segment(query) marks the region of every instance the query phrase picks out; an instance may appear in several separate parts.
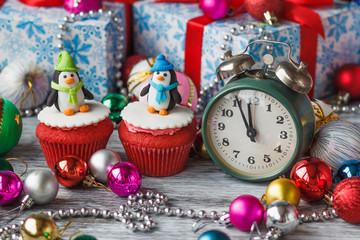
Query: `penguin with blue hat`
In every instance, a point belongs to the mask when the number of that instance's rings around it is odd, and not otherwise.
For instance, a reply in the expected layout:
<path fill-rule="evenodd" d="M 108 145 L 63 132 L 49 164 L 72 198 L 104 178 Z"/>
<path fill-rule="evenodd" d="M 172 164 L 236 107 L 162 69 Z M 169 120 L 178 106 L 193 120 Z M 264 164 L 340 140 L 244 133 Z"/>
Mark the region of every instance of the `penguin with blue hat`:
<path fill-rule="evenodd" d="M 175 107 L 176 103 L 180 103 L 182 101 L 181 96 L 177 89 L 178 83 L 175 71 L 173 70 L 174 66 L 166 60 L 164 55 L 158 55 L 154 64 L 150 71 L 153 72 L 153 75 L 149 82 L 140 92 L 140 96 L 144 96 L 148 93 L 147 102 L 148 104 L 147 111 L 151 113 L 159 112 L 159 114 L 163 116 L 168 114 L 168 111 Z"/>

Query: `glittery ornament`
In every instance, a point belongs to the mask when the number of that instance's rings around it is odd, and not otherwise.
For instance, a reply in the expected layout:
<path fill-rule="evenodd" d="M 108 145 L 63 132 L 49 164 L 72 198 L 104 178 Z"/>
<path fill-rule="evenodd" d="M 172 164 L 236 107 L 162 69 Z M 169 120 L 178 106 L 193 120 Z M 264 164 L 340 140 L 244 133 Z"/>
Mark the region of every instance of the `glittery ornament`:
<path fill-rule="evenodd" d="M 230 8 L 230 0 L 200 0 L 200 5 L 199 3 L 200 8 L 206 16 L 212 19 L 216 20 L 221 19 L 227 16 L 228 13 Z"/>
<path fill-rule="evenodd" d="M 90 174 L 95 177 L 96 180 L 104 184 L 108 183 L 107 182 L 109 172 L 115 164 L 116 164 L 122 161 L 119 155 L 115 152 L 111 150 L 107 149 L 103 149 L 94 153 L 91 157 L 89 161 L 89 166 Z"/>
<path fill-rule="evenodd" d="M 347 222 L 357 224 L 355 223 L 360 223 L 360 213 L 359 215 L 360 207 L 360 177 L 353 177 L 345 179 L 338 184 L 335 188 L 333 194 L 333 205 L 335 210 L 339 217 Z"/>
<path fill-rule="evenodd" d="M 294 182 L 288 179 L 283 178 L 279 178 L 271 182 L 268 186 L 266 190 L 265 197 L 267 204 L 271 204 L 273 201 L 280 200 L 288 201 L 296 206 L 299 204 L 300 198 L 300 191 L 299 189 Z"/>
<path fill-rule="evenodd" d="M 110 119 L 114 122 L 118 124 L 119 124 L 122 118 L 121 119 L 120 114 L 121 112 L 128 103 L 128 100 L 122 95 L 118 93 L 111 93 L 107 95 L 100 101 L 109 108 L 111 112 L 109 116 Z"/>
<path fill-rule="evenodd" d="M 360 99 L 360 64 L 351 63 L 342 66 L 336 70 L 334 76 L 333 85 L 336 91 L 345 91 L 349 93 L 350 95 L 351 100 L 355 100 Z"/>
<path fill-rule="evenodd" d="M 66 187 L 74 187 L 80 184 L 85 177 L 87 173 L 87 165 L 83 160 L 78 157 L 74 155 L 66 155 L 57 161 L 54 167 L 54 174 L 60 184 Z"/>
<path fill-rule="evenodd" d="M 5 171 L 0 171 L 0 206 L 8 205 L 13 203 L 18 199 L 22 192 L 22 183 L 20 178 L 14 173 L 13 172 L 4 170 Z"/>
<path fill-rule="evenodd" d="M 205 232 L 197 239 L 200 240 L 230 240 L 230 238 L 224 233 L 220 231 L 216 230 L 211 230 L 206 232 Z"/>
<path fill-rule="evenodd" d="M 136 64 L 142 60 L 146 59 L 146 57 L 142 55 L 133 55 L 126 58 L 121 69 L 122 69 L 122 75 L 121 75 L 124 82 L 125 83 L 127 83 L 127 81 L 129 78 L 130 73 L 135 64 Z"/>
<path fill-rule="evenodd" d="M 65 10 L 72 13 L 89 12 L 90 10 L 97 11 L 102 7 L 102 0 L 64 0 L 63 2 L 63 6 Z"/>
<path fill-rule="evenodd" d="M 341 120 L 337 121 L 332 121 L 323 125 L 319 129 L 315 135 L 311 146 L 310 147 L 310 155 L 321 159 L 328 163 L 336 173 L 342 163 L 348 160 L 356 159 L 360 159 L 360 130 L 358 126 L 352 123 Z"/>
<path fill-rule="evenodd" d="M 44 72 L 40 66 L 33 63 L 27 63 L 15 61 L 6 66 L 1 72 L 0 77 L 0 95 L 5 98 L 12 102 L 15 106 L 21 110 L 32 109 L 43 104 L 47 97 L 49 92 L 49 81 L 47 76 Z"/>
<path fill-rule="evenodd" d="M 24 193 L 32 198 L 36 204 L 40 205 L 44 205 L 52 201 L 57 195 L 59 187 L 57 180 L 53 174 L 46 170 L 39 169 L 31 172 L 26 178 L 23 183 Z"/>
<path fill-rule="evenodd" d="M 203 141 L 202 134 L 201 130 L 199 130 L 196 135 L 193 145 L 193 148 L 196 154 L 200 157 L 206 159 L 211 159 L 210 155 L 208 153 Z"/>
<path fill-rule="evenodd" d="M 360 161 L 358 160 L 347 160 L 349 161 L 345 161 L 339 168 L 336 175 L 337 179 L 338 183 L 339 182 L 345 179 L 353 177 L 360 177 Z"/>
<path fill-rule="evenodd" d="M 332 109 L 331 105 L 328 104 L 323 101 L 316 99 L 315 100 L 311 102 L 314 111 L 315 117 L 315 131 L 321 126 L 326 123 L 334 120 L 338 120 L 340 119 L 336 112 Z"/>
<path fill-rule="evenodd" d="M 246 10 L 251 16 L 260 21 L 264 21 L 264 13 L 268 11 L 270 11 L 274 12 L 276 16 L 282 11 L 284 3 L 284 0 L 275 0 L 271 1 L 265 0 L 245 0 L 244 2 Z"/>
<path fill-rule="evenodd" d="M 0 154 L 6 153 L 12 149 L 18 142 L 22 133 L 22 119 L 20 114 L 18 110 L 14 104 L 4 98 L 0 98 Z"/>
<path fill-rule="evenodd" d="M 142 182 L 142 178 L 135 166 L 133 164 L 126 162 L 122 162 L 115 164 L 108 174 L 108 185 L 111 190 L 116 194 L 120 196 L 128 196 L 128 195 L 136 193 L 140 187 Z"/>
<path fill-rule="evenodd" d="M 230 216 L 230 220 L 233 225 L 241 230 L 246 231 L 250 231 L 253 222 L 257 222 L 258 226 L 262 222 L 264 210 L 263 206 L 259 199 L 251 195 L 242 195 L 233 200 L 230 206 L 229 211 Z"/>
<path fill-rule="evenodd" d="M 298 225 L 299 223 L 299 214 L 295 206 L 291 203 L 287 201 L 279 200 L 273 202 L 267 207 L 266 212 L 264 217 L 264 221 L 266 224 L 267 229 L 275 228 L 275 229 L 279 230 L 281 234 L 287 234 L 294 231 Z"/>
<path fill-rule="evenodd" d="M 332 189 L 333 185 L 333 173 L 329 165 L 321 159 L 312 157 L 307 157 L 295 164 L 291 171 L 290 175 L 290 179 L 293 180 L 300 190 L 300 196 L 302 200 L 309 201 L 317 201 L 321 200 L 324 196 L 326 194 Z"/>
<path fill-rule="evenodd" d="M 89 235 L 83 235 L 78 237 L 77 237 L 72 240 L 98 240 L 96 238 Z"/>
<path fill-rule="evenodd" d="M 14 171 L 12 166 L 6 159 L 0 158 L 0 171 L 4 171 L 5 170 L 13 172 Z"/>

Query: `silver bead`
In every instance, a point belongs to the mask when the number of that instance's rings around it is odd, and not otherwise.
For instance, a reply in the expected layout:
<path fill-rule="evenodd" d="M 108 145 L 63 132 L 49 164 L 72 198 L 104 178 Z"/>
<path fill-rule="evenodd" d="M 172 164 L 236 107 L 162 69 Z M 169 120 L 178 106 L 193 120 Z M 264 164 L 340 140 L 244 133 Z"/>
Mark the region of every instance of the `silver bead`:
<path fill-rule="evenodd" d="M 70 18 L 75 19 L 77 15 L 78 14 L 72 13 L 70 14 Z"/>
<path fill-rule="evenodd" d="M 240 31 L 245 31 L 246 27 L 245 25 L 240 25 L 239 28 Z"/>
<path fill-rule="evenodd" d="M 142 212 L 138 212 L 137 214 L 136 212 L 136 219 L 140 221 L 143 221 L 144 219 L 144 214 Z"/>
<path fill-rule="evenodd" d="M 113 11 L 109 10 L 107 13 L 108 16 L 113 16 Z"/>
<path fill-rule="evenodd" d="M 90 10 L 89 13 L 90 16 L 94 16 L 95 15 L 95 11 L 94 10 Z"/>
<path fill-rule="evenodd" d="M 142 223 L 141 222 L 138 226 L 138 229 L 141 231 L 147 231 L 149 228 L 146 224 Z"/>
<path fill-rule="evenodd" d="M 190 209 L 187 211 L 187 216 L 191 218 L 194 218 L 196 216 L 196 212 L 194 210 Z"/>
<path fill-rule="evenodd" d="M 80 212 L 81 216 L 84 216 L 85 217 L 89 215 L 89 210 L 86 208 L 81 208 Z"/>
<path fill-rule="evenodd" d="M 85 12 L 81 11 L 79 14 L 80 17 L 83 17 L 87 14 Z"/>
<path fill-rule="evenodd" d="M 58 49 L 64 49 L 64 45 L 61 43 L 60 42 L 57 46 Z"/>
<path fill-rule="evenodd" d="M 142 191 L 138 191 L 136 194 L 137 197 L 139 198 L 143 198 L 143 192 Z"/>
<path fill-rule="evenodd" d="M 149 190 L 147 190 L 145 194 L 146 198 L 152 198 L 154 195 L 153 191 Z"/>
<path fill-rule="evenodd" d="M 141 205 L 142 207 L 142 205 L 146 205 L 147 201 L 146 201 L 142 198 L 141 198 L 137 200 L 137 203 Z"/>
<path fill-rule="evenodd" d="M 119 220 L 120 218 L 120 212 L 116 211 L 113 213 L 113 217 L 115 220 Z"/>
<path fill-rule="evenodd" d="M 210 83 L 209 86 L 210 89 L 212 89 L 216 86 L 212 83 Z"/>
<path fill-rule="evenodd" d="M 14 225 L 11 225 L 11 229 L 15 232 L 18 232 L 20 229 L 20 225 L 16 224 L 12 224 Z"/>
<path fill-rule="evenodd" d="M 70 22 L 70 18 L 66 16 L 66 17 L 63 18 L 63 19 L 65 23 Z"/>
<path fill-rule="evenodd" d="M 171 216 L 173 214 L 173 210 L 172 212 L 171 208 L 168 207 L 164 209 L 164 212 L 166 216 Z"/>
<path fill-rule="evenodd" d="M 175 212 L 176 216 L 180 217 L 184 216 L 184 210 L 180 208 L 176 209 Z"/>
<path fill-rule="evenodd" d="M 226 59 L 225 55 L 221 55 L 220 58 L 220 60 L 224 61 Z"/>
<path fill-rule="evenodd" d="M 251 30 L 255 30 L 257 28 L 256 25 L 252 24 L 250 24 L 249 27 Z"/>
<path fill-rule="evenodd" d="M 144 221 L 152 221 L 153 220 L 151 216 L 149 215 L 145 215 L 144 217 Z"/>
<path fill-rule="evenodd" d="M 155 198 L 158 199 L 163 199 L 164 196 L 163 193 L 159 192 L 155 194 Z"/>
<path fill-rule="evenodd" d="M 227 49 L 227 45 L 223 44 L 220 45 L 221 50 L 225 50 L 224 51 Z"/>
<path fill-rule="evenodd" d="M 265 28 L 261 27 L 259 29 L 258 27 L 258 32 L 261 33 L 265 32 Z"/>
<path fill-rule="evenodd" d="M 357 110 L 358 109 L 354 106 L 351 107 L 351 112 L 356 112 Z"/>
<path fill-rule="evenodd" d="M 237 33 L 237 29 L 235 28 L 231 28 L 230 33 L 234 35 L 238 34 Z"/>
<path fill-rule="evenodd" d="M 202 210 L 201 209 L 198 213 L 199 218 L 206 218 L 207 213 L 205 212 L 207 211 Z"/>
<path fill-rule="evenodd" d="M 33 115 L 33 111 L 30 109 L 26 109 L 25 112 L 25 116 L 27 117 L 31 117 Z"/>
<path fill-rule="evenodd" d="M 136 224 L 131 222 L 131 223 L 128 224 L 127 227 L 128 228 L 132 231 L 135 232 L 137 229 L 137 225 Z"/>
<path fill-rule="evenodd" d="M 271 39 L 268 35 L 264 35 L 263 38 L 265 40 L 271 40 Z"/>
<path fill-rule="evenodd" d="M 58 210 L 59 215 L 61 218 L 65 218 L 69 216 L 69 212 L 63 209 L 59 209 L 61 210 Z"/>
<path fill-rule="evenodd" d="M 156 203 L 155 199 L 148 199 L 147 202 L 149 206 L 153 206 L 157 204 Z"/>
<path fill-rule="evenodd" d="M 133 194 L 130 194 L 127 199 L 129 200 L 136 201 L 137 200 L 137 196 Z"/>
<path fill-rule="evenodd" d="M 126 88 L 122 88 L 120 92 L 121 94 L 126 96 L 127 94 L 127 89 Z"/>
<path fill-rule="evenodd" d="M 313 212 L 311 216 L 312 220 L 314 221 L 318 221 L 320 219 L 320 215 L 318 213 L 314 212 Z"/>
<path fill-rule="evenodd" d="M 266 226 L 269 230 L 269 228 L 274 228 L 278 229 L 282 232 L 280 233 L 286 234 L 291 232 L 294 231 L 299 223 L 298 213 L 296 207 L 292 204 L 289 202 L 281 200 L 277 201 L 275 201 L 270 204 L 267 208 L 266 213 Z"/>
<path fill-rule="evenodd" d="M 333 217 L 338 217 L 337 213 L 336 213 L 335 209 L 332 209 L 330 213 Z"/>
<path fill-rule="evenodd" d="M 214 211 L 211 211 L 210 214 L 210 218 L 214 219 L 218 219 L 219 217 L 219 216 L 218 212 Z"/>
<path fill-rule="evenodd" d="M 107 184 L 107 179 L 109 170 L 113 167 L 112 166 L 122 161 L 119 155 L 114 151 L 107 149 L 102 149 L 97 151 L 91 156 L 88 164 L 91 175 L 95 177 L 96 180 L 104 184 Z"/>
<path fill-rule="evenodd" d="M 153 209 L 154 213 L 157 214 L 162 214 L 163 212 L 161 207 L 159 207 L 155 206 Z"/>
<path fill-rule="evenodd" d="M 152 212 L 152 208 L 149 206 L 144 206 L 140 209 L 143 211 L 149 213 L 147 212 Z"/>
<path fill-rule="evenodd" d="M 163 199 L 164 203 L 168 202 L 168 200 L 169 200 L 167 195 L 163 195 Z"/>
<path fill-rule="evenodd" d="M 335 105 L 334 107 L 333 105 L 333 111 L 338 112 L 340 111 L 340 106 Z"/>
<path fill-rule="evenodd" d="M 120 221 L 124 224 L 127 225 L 131 223 L 132 222 L 128 219 L 124 218 Z"/>
<path fill-rule="evenodd" d="M 114 17 L 113 20 L 115 22 L 119 22 L 121 20 L 117 17 Z"/>
<path fill-rule="evenodd" d="M 340 109 L 344 112 L 348 112 L 349 111 L 349 107 L 348 106 L 344 106 Z"/>
<path fill-rule="evenodd" d="M 111 215 L 111 211 L 109 210 L 103 210 L 102 213 L 101 212 L 103 218 L 109 218 Z"/>
<path fill-rule="evenodd" d="M 119 206 L 119 211 L 122 212 L 127 212 L 128 211 L 128 207 L 126 205 L 122 204 Z"/>
<path fill-rule="evenodd" d="M 124 219 L 124 213 L 122 212 L 118 212 L 117 217 L 116 215 L 117 218 L 116 219 L 120 221 L 123 219 Z"/>
<path fill-rule="evenodd" d="M 156 198 L 155 200 L 156 204 L 162 206 L 160 205 L 164 205 L 164 203 L 165 203 L 163 199 Z"/>
<path fill-rule="evenodd" d="M 57 34 L 56 38 L 57 36 L 57 39 L 62 40 L 63 40 L 63 34 Z"/>
<path fill-rule="evenodd" d="M 223 37 L 224 40 L 226 41 L 230 41 L 231 40 L 231 36 L 227 34 L 226 33 Z"/>
<path fill-rule="evenodd" d="M 206 85 L 204 88 L 203 86 L 203 90 L 205 93 L 209 91 L 209 89 Z"/>
<path fill-rule="evenodd" d="M 273 45 L 267 45 L 266 47 L 267 51 L 272 52 L 273 50 Z"/>
<path fill-rule="evenodd" d="M 99 9 L 98 12 L 98 13 L 102 14 L 103 13 L 103 9 Z"/>
<path fill-rule="evenodd" d="M 136 204 L 138 203 L 134 200 L 128 199 L 127 202 L 127 206 L 131 207 L 135 205 Z"/>
<path fill-rule="evenodd" d="M 330 213 L 327 211 L 323 211 L 322 210 L 321 215 L 323 218 L 323 219 L 328 220 L 330 217 Z"/>
<path fill-rule="evenodd" d="M 155 227 L 156 225 L 156 223 L 154 221 L 150 220 L 148 221 L 146 221 L 146 225 L 151 229 Z"/>
<path fill-rule="evenodd" d="M 66 28 L 65 24 L 60 24 L 59 23 L 58 28 L 63 31 L 67 29 Z"/>

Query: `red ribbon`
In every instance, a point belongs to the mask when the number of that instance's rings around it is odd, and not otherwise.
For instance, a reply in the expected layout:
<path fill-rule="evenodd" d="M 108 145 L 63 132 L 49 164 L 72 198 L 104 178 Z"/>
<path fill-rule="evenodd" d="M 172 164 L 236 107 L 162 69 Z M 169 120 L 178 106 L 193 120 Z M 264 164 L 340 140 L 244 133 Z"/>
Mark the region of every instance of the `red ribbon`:
<path fill-rule="evenodd" d="M 55 7 L 62 6 L 63 0 L 18 0 L 25 4 L 30 6 L 37 7 Z"/>

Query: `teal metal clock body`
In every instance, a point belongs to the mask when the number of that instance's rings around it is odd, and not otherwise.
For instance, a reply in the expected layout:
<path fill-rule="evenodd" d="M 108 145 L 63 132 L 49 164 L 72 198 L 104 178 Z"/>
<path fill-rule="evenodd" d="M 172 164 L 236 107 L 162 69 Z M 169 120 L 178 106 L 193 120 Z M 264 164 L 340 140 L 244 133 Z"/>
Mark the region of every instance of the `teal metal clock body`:
<path fill-rule="evenodd" d="M 289 170 L 302 156 L 308 148 L 312 140 L 315 129 L 315 119 L 311 102 L 307 95 L 293 91 L 277 78 L 273 72 L 267 71 L 265 75 L 262 70 L 253 70 L 246 73 L 239 74 L 214 96 L 205 108 L 202 123 L 202 134 L 207 151 L 215 163 L 228 173 L 238 178 L 249 181 L 263 181 L 273 179 Z M 261 78 L 255 77 L 258 73 L 263 74 Z"/>

